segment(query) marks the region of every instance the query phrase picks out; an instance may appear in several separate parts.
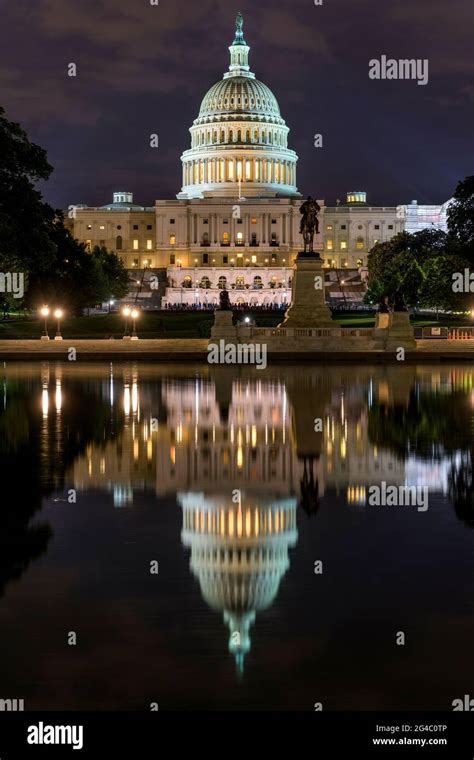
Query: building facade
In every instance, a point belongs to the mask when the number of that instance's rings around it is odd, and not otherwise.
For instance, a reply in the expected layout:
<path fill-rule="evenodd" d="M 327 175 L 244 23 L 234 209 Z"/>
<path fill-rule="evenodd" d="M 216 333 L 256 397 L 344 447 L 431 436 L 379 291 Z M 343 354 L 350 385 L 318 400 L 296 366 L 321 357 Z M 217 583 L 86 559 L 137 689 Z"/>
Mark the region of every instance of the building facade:
<path fill-rule="evenodd" d="M 292 268 L 301 244 L 299 208 L 303 199 L 296 185 L 297 155 L 289 146 L 289 129 L 280 112 L 278 101 L 266 85 L 255 78 L 249 67 L 249 47 L 244 38 L 242 16 L 237 17 L 235 37 L 229 48 L 230 60 L 229 69 L 204 97 L 198 115 L 190 129 L 191 147 L 182 154 L 182 187 L 175 200 L 157 200 L 154 207 L 136 205 L 131 192 L 115 192 L 111 203 L 95 209 L 82 205 L 70 207 L 69 215 L 74 236 L 90 248 L 102 245 L 118 253 L 130 271 L 136 271 L 139 284 L 156 273 L 163 286 L 161 302 L 163 307 L 210 306 L 218 303 L 219 289 L 229 289 L 232 303 L 265 306 L 283 306 L 290 303 Z M 429 226 L 445 229 L 447 205 L 421 207 L 414 201 L 406 206 L 378 207 L 368 205 L 365 191 L 348 192 L 345 203 L 330 207 L 320 200 L 320 228 L 314 243 L 328 269 L 352 271 L 352 278 L 367 265 L 368 252 L 375 243 L 387 240 L 405 229 L 411 232 Z"/>

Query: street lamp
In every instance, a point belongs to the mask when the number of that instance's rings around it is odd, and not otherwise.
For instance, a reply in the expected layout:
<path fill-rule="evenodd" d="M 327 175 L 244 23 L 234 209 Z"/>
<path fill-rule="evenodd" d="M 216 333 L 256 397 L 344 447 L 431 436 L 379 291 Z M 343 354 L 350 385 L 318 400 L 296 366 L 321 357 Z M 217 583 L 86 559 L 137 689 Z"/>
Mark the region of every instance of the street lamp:
<path fill-rule="evenodd" d="M 130 307 L 126 306 L 122 309 L 122 314 L 125 318 L 125 323 L 124 330 L 123 339 L 130 339 L 130 334 L 128 328 L 128 320 L 131 314 L 131 310 Z"/>
<path fill-rule="evenodd" d="M 63 340 L 61 333 L 60 324 L 60 322 L 63 316 L 63 312 L 62 309 L 58 308 L 54 311 L 54 316 L 57 321 L 57 331 L 56 333 L 55 340 Z"/>
<path fill-rule="evenodd" d="M 134 308 L 131 312 L 131 317 L 133 321 L 133 326 L 131 340 L 138 340 L 138 336 L 136 332 L 136 320 L 139 318 L 140 314 L 139 310 L 135 309 Z"/>
<path fill-rule="evenodd" d="M 40 314 L 44 319 L 44 329 L 43 333 L 41 337 L 41 340 L 45 340 L 49 341 L 50 340 L 48 330 L 48 317 L 50 313 L 50 311 L 49 307 L 45 305 L 40 310 Z"/>

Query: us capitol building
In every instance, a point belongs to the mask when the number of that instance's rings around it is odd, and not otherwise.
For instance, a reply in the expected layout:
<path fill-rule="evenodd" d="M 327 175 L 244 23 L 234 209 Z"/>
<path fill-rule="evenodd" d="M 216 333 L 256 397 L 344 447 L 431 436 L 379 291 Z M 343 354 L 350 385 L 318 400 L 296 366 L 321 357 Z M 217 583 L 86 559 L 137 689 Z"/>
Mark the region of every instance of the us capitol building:
<path fill-rule="evenodd" d="M 98 244 L 117 252 L 140 285 L 140 295 L 143 299 L 156 297 L 146 284 L 154 274 L 161 284 L 159 295 L 162 306 L 217 304 L 219 289 L 226 287 L 230 292 L 231 302 L 255 305 L 282 305 L 291 302 L 292 265 L 301 245 L 299 208 L 303 199 L 297 188 L 296 175 L 298 155 L 288 146 L 289 128 L 282 117 L 277 100 L 268 86 L 256 79 L 249 66 L 249 47 L 244 37 L 242 16 L 238 13 L 234 40 L 230 46 L 230 66 L 223 76 L 204 96 L 198 115 L 190 129 L 192 146 L 182 154 L 182 187 L 175 200 L 157 200 L 151 208 L 134 203 L 132 192 L 114 192 L 113 202 L 99 208 L 77 205 L 70 207 L 70 223 L 74 237 L 91 249 Z M 375 243 L 387 240 L 403 230 L 413 232 L 426 227 L 446 229 L 446 213 L 449 201 L 443 205 L 421 206 L 416 201 L 395 207 L 376 207 L 368 205 L 365 191 L 347 192 L 346 201 L 330 208 L 320 199 L 320 231 L 314 244 L 327 268 L 337 274 L 341 270 L 347 281 L 359 279 L 367 264 L 367 254 Z"/>

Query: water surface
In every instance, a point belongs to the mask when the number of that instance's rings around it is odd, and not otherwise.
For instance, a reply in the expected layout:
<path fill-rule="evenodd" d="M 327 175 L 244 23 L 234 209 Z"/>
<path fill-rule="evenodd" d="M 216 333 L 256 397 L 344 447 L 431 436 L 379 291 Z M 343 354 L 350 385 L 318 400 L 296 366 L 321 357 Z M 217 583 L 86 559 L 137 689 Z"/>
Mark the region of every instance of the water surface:
<path fill-rule="evenodd" d="M 8 364 L 4 370 L 0 414 L 1 521 L 0 526 L 0 698 L 24 698 L 26 709 L 148 709 L 153 701 L 162 709 L 311 709 L 320 701 L 326 710 L 450 709 L 452 700 L 473 690 L 474 531 L 473 478 L 474 367 L 280 367 L 259 371 L 248 368 L 127 364 L 72 364 L 54 363 Z M 381 483 L 429 488 L 428 509 L 369 505 L 369 488 Z M 397 632 L 405 633 L 405 646 L 396 645 Z"/>

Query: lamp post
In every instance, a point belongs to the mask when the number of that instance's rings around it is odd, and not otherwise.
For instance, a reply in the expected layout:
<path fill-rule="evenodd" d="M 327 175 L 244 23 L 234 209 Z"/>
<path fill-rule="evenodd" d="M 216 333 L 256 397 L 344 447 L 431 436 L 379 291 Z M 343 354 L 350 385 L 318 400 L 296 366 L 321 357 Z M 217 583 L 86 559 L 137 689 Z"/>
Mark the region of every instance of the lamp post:
<path fill-rule="evenodd" d="M 128 328 L 128 320 L 131 314 L 131 310 L 130 307 L 126 306 L 122 309 L 122 313 L 125 318 L 125 322 L 123 338 L 125 340 L 129 340 L 130 338 L 130 334 Z"/>
<path fill-rule="evenodd" d="M 131 317 L 133 321 L 133 326 L 131 340 L 138 340 L 138 336 L 136 332 L 136 321 L 139 317 L 140 313 L 138 309 L 133 309 L 131 312 Z"/>
<path fill-rule="evenodd" d="M 61 333 L 60 324 L 61 320 L 63 316 L 63 311 L 59 308 L 54 311 L 54 316 L 57 321 L 57 330 L 55 338 L 58 341 L 63 340 Z"/>
<path fill-rule="evenodd" d="M 49 307 L 45 305 L 41 308 L 40 313 L 44 320 L 44 328 L 42 336 L 41 335 L 41 340 L 44 340 L 48 341 L 50 340 L 48 330 L 48 317 L 50 313 L 50 311 Z"/>

